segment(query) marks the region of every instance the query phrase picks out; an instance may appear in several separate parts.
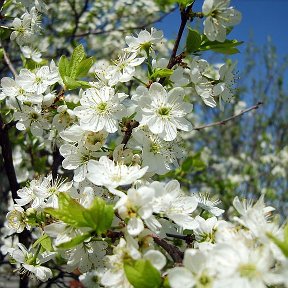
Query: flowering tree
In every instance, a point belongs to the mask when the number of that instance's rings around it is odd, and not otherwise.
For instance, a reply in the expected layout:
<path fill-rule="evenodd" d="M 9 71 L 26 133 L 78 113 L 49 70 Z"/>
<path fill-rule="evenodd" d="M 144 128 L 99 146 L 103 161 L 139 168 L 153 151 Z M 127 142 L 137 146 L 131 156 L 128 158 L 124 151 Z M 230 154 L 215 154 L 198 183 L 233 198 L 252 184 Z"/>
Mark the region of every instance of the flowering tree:
<path fill-rule="evenodd" d="M 202 58 L 206 51 L 234 55 L 240 42 L 228 39 L 230 30 L 241 21 L 241 13 L 230 6 L 230 0 L 204 0 L 201 11 L 194 11 L 194 0 L 147 1 L 65 1 L 46 3 L 39 1 L 0 1 L 4 24 L 1 28 L 1 52 L 4 60 L 2 69 L 7 74 L 1 80 L 1 111 L 0 126 L 2 155 L 11 193 L 3 233 L 1 252 L 16 268 L 21 277 L 20 287 L 39 287 L 70 282 L 81 287 L 226 287 L 288 287 L 288 226 L 281 226 L 278 217 L 272 215 L 274 207 L 264 205 L 264 193 L 254 204 L 235 197 L 224 210 L 219 206 L 220 201 L 203 192 L 196 193 L 188 184 L 190 166 L 197 166 L 197 157 L 187 155 L 191 146 L 186 140 L 196 131 L 225 123 L 259 107 L 260 102 L 220 122 L 197 126 L 192 105 L 197 101 L 212 109 L 223 111 L 227 102 L 231 102 L 236 93 L 234 67 L 231 61 L 215 66 Z M 181 24 L 175 41 L 171 43 L 165 39 L 162 32 L 150 26 L 174 9 L 180 10 Z M 203 20 L 203 33 L 188 24 L 195 19 Z"/>

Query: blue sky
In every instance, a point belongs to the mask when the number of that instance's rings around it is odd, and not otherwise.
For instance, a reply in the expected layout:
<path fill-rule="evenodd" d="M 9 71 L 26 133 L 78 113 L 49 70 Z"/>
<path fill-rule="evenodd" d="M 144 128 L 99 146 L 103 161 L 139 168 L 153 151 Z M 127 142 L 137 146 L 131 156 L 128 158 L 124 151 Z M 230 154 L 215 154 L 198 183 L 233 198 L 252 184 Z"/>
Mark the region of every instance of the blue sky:
<path fill-rule="evenodd" d="M 278 53 L 280 57 L 288 54 L 288 0 L 232 0 L 230 4 L 242 13 L 242 22 L 238 25 L 237 25 L 229 36 L 230 39 L 234 39 L 241 40 L 245 42 L 240 49 L 240 51 L 245 51 L 245 44 L 249 39 L 251 32 L 256 43 L 260 46 L 265 44 L 268 36 L 271 36 L 274 44 L 277 48 Z M 174 38 L 177 33 L 180 21 L 179 11 L 176 11 L 170 15 L 157 25 L 157 27 L 163 30 L 166 38 Z M 203 0 L 196 0 L 194 8 L 195 11 L 201 11 Z M 236 55 L 235 58 L 238 58 L 238 62 L 241 68 L 242 53 Z"/>

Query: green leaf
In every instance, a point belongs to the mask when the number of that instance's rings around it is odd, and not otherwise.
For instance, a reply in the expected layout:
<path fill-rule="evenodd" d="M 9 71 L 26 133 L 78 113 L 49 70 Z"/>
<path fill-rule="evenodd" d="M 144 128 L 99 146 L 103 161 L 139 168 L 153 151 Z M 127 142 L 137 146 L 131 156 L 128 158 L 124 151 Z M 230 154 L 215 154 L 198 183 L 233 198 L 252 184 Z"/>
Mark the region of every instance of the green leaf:
<path fill-rule="evenodd" d="M 78 66 L 76 70 L 76 77 L 78 78 L 82 77 L 86 77 L 88 73 L 94 62 L 93 57 L 91 57 L 86 59 L 85 59 L 82 61 L 81 62 Z"/>
<path fill-rule="evenodd" d="M 81 88 L 91 88 L 92 87 L 89 83 L 89 82 L 77 80 L 76 82 L 80 85 Z"/>
<path fill-rule="evenodd" d="M 215 52 L 224 54 L 229 55 L 236 54 L 240 52 L 237 48 L 213 48 L 215 49 L 210 49 L 213 50 Z"/>
<path fill-rule="evenodd" d="M 206 164 L 205 163 L 201 158 L 201 152 L 199 152 L 195 154 L 195 155 L 187 157 L 184 162 L 183 162 L 181 166 L 181 170 L 185 172 L 192 171 L 196 172 L 197 171 L 201 171 L 205 169 L 206 168 Z"/>
<path fill-rule="evenodd" d="M 160 273 L 157 269 L 153 267 L 151 263 L 147 260 L 141 259 L 134 262 L 135 263 L 128 262 L 124 263 L 124 268 L 126 276 L 131 285 L 136 288 L 156 288 L 161 287 L 162 281 Z"/>
<path fill-rule="evenodd" d="M 165 78 L 171 76 L 173 74 L 173 70 L 166 68 L 156 68 L 155 70 L 154 68 L 153 74 L 150 76 L 151 80 L 156 80 L 158 78 Z"/>
<path fill-rule="evenodd" d="M 45 211 L 47 213 L 69 225 L 76 228 L 85 227 L 89 227 L 98 234 L 104 233 L 107 229 L 111 227 L 112 222 L 114 215 L 113 205 L 107 205 L 103 199 L 99 198 L 95 198 L 92 205 L 88 209 L 84 207 L 75 200 L 68 195 L 69 194 L 61 193 L 59 195 L 59 209 L 50 208 L 46 208 Z"/>
<path fill-rule="evenodd" d="M 64 76 L 63 80 L 65 85 L 68 90 L 71 90 L 76 89 L 81 87 L 81 83 L 78 83 L 80 82 L 68 76 Z"/>
<path fill-rule="evenodd" d="M 207 37 L 204 35 L 202 35 L 202 40 L 201 45 L 199 49 L 200 50 L 204 51 L 208 50 L 212 50 L 212 51 L 224 54 L 232 54 L 239 53 L 239 51 L 236 47 L 242 44 L 243 42 L 244 41 L 230 40 L 227 39 L 223 42 L 213 41 L 209 41 Z"/>
<path fill-rule="evenodd" d="M 79 235 L 75 237 L 69 241 L 59 244 L 57 247 L 63 249 L 70 249 L 81 243 L 82 243 L 87 239 L 92 236 L 91 235 L 90 233 L 84 233 L 86 234 Z"/>
<path fill-rule="evenodd" d="M 198 31 L 194 30 L 190 28 L 188 28 L 188 33 L 186 41 L 186 50 L 188 53 L 192 53 L 198 51 L 202 41 L 201 38 L 201 36 Z"/>
<path fill-rule="evenodd" d="M 267 236 L 277 245 L 284 255 L 288 258 L 288 224 L 287 222 L 284 228 L 284 241 L 282 241 L 274 236 L 272 233 L 267 233 Z"/>
<path fill-rule="evenodd" d="M 286 242 L 288 247 L 288 224 L 287 222 L 284 228 L 284 242 Z"/>
<path fill-rule="evenodd" d="M 63 193 L 59 193 L 59 209 L 51 208 L 45 208 L 45 212 L 62 221 L 65 223 L 77 228 L 84 227 L 89 227 L 89 226 L 83 216 L 83 212 L 85 211 L 85 208 L 75 200 L 72 198 L 67 194 Z"/>
<path fill-rule="evenodd" d="M 52 245 L 52 241 L 50 237 L 46 234 L 43 235 L 33 243 L 33 245 L 34 249 L 36 247 L 40 244 L 46 251 L 52 251 L 54 250 Z"/>
<path fill-rule="evenodd" d="M 68 60 L 66 56 L 62 55 L 60 58 L 58 65 L 60 75 L 63 80 L 65 76 L 69 76 L 70 74 L 69 69 L 70 65 Z"/>
<path fill-rule="evenodd" d="M 74 49 L 74 50 L 71 57 L 70 65 L 69 69 L 70 71 L 70 75 L 69 75 L 72 79 L 76 79 L 77 74 L 77 70 L 79 66 L 79 65 L 86 56 L 83 45 L 81 44 Z"/>
<path fill-rule="evenodd" d="M 111 205 L 107 205 L 105 201 L 98 197 L 96 198 L 95 198 L 92 205 L 87 209 L 83 212 L 83 216 L 87 222 L 90 228 L 91 227 L 98 234 L 100 234 L 106 232 L 106 230 L 110 228 L 113 220 L 114 214 L 113 206 Z"/>

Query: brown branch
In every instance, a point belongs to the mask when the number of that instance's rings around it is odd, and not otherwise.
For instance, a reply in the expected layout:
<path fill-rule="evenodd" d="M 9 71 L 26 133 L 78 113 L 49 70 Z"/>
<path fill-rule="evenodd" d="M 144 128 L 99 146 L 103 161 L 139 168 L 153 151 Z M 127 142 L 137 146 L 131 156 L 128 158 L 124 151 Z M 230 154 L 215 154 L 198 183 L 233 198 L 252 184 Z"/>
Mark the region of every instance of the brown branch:
<path fill-rule="evenodd" d="M 17 191 L 18 191 L 20 187 L 17 181 L 16 175 L 13 163 L 12 153 L 12 149 L 11 144 L 9 138 L 8 131 L 7 127 L 4 122 L 1 115 L 0 116 L 0 144 L 2 148 L 2 154 L 4 162 L 4 165 L 9 182 L 13 200 L 17 198 L 18 198 Z"/>
<path fill-rule="evenodd" d="M 168 63 L 167 68 L 170 69 L 175 65 L 175 60 L 176 56 L 183 33 L 188 20 L 189 20 L 189 16 L 192 9 L 193 4 L 190 4 L 185 10 L 181 11 L 181 23 L 178 32 L 177 37 L 175 41 L 173 49 Z"/>
<path fill-rule="evenodd" d="M 17 76 L 17 72 L 12 63 L 9 57 L 9 56 L 6 51 L 4 47 L 1 42 L 0 40 L 0 45 L 3 50 L 3 54 L 4 60 L 10 70 L 14 76 L 14 77 Z"/>
<path fill-rule="evenodd" d="M 133 129 L 139 126 L 139 122 L 138 122 L 135 120 L 128 120 L 124 125 L 121 130 L 123 133 L 124 131 L 124 136 L 122 141 L 121 144 L 124 144 L 124 148 L 126 146 L 132 134 Z"/>
<path fill-rule="evenodd" d="M 12 195 L 14 201 L 17 197 L 18 199 L 17 191 L 19 190 L 20 186 L 17 180 L 16 174 L 13 162 L 12 150 L 11 143 L 9 137 L 8 131 L 9 126 L 5 125 L 5 124 L 1 115 L 0 113 L 0 145 L 2 149 L 2 156 L 4 161 L 4 165 L 6 172 L 7 177 L 9 182 L 10 188 Z M 19 234 L 18 233 L 19 238 L 19 242 L 23 244 L 27 247 L 29 246 L 30 240 L 30 234 L 28 230 L 24 230 L 24 231 Z M 27 288 L 29 283 L 29 279 L 26 275 L 25 277 L 19 279 L 19 287 L 22 288 Z"/>
<path fill-rule="evenodd" d="M 173 68 L 174 65 L 178 63 L 179 63 L 179 57 L 180 55 L 180 61 L 182 61 L 182 59 L 185 54 L 186 53 L 182 54 L 182 53 L 177 57 L 177 53 L 184 30 L 186 25 L 188 21 L 191 16 L 192 6 L 193 8 L 193 3 L 192 3 L 185 9 L 181 10 L 181 23 L 178 32 L 177 37 L 175 41 L 169 61 L 167 67 L 169 69 Z M 166 78 L 167 77 L 164 77 L 159 80 L 160 85 L 161 84 L 163 84 Z"/>
<path fill-rule="evenodd" d="M 182 263 L 184 255 L 184 253 L 183 252 L 179 250 L 179 248 L 169 243 L 163 239 L 162 239 L 156 235 L 153 234 L 151 235 L 154 240 L 154 242 L 164 249 L 171 257 L 175 263 Z"/>
<path fill-rule="evenodd" d="M 258 109 L 262 104 L 263 106 L 263 102 L 258 102 L 257 104 L 246 109 L 241 111 L 241 112 L 235 115 L 220 121 L 219 121 L 204 125 L 193 128 L 193 130 L 199 131 L 203 129 L 212 127 L 217 126 L 222 126 L 226 124 L 226 123 L 239 117 L 246 113 L 251 111 L 254 110 Z"/>

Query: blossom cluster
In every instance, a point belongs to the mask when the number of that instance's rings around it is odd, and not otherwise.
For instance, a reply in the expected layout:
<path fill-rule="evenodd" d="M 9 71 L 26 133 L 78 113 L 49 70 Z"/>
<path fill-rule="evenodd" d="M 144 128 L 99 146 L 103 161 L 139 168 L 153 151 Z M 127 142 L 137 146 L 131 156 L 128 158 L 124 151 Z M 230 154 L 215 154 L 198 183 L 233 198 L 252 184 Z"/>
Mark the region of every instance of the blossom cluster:
<path fill-rule="evenodd" d="M 115 59 L 110 61 L 98 60 L 93 64 L 91 58 L 86 58 L 83 46 L 77 46 L 71 54 L 70 61 L 63 55 L 58 62 L 20 69 L 18 76 L 2 78 L 0 98 L 10 110 L 19 132 L 45 143 L 45 149 L 54 156 L 51 173 L 28 180 L 17 192 L 17 197 L 10 206 L 4 230 L 6 237 L 0 252 L 11 256 L 21 275 L 32 274 L 42 281 L 58 276 L 51 263 L 55 263 L 70 273 L 77 270 L 80 274 L 79 278 L 85 287 L 141 287 L 137 281 L 150 281 L 139 267 L 143 264 L 155 277 L 153 287 L 173 287 L 268 287 L 274 285 L 287 285 L 287 257 L 279 242 L 286 241 L 285 230 L 272 215 L 274 208 L 264 205 L 264 195 L 254 204 L 242 202 L 236 197 L 233 203 L 238 216 L 226 218 L 234 212 L 221 210 L 219 200 L 211 198 L 207 193 L 193 193 L 184 189 L 176 179 L 161 181 L 163 175 L 179 166 L 185 155 L 185 149 L 182 138 L 193 130 L 193 100 L 198 97 L 207 107 L 224 109 L 224 102 L 230 102 L 234 94 L 234 64 L 228 63 L 214 66 L 194 55 L 169 66 L 169 60 L 161 55 L 167 45 L 162 31 L 153 28 L 125 38 L 126 46 L 122 48 Z M 204 28 L 203 38 L 221 43 L 225 41 L 228 27 L 237 24 L 241 17 L 241 13 L 229 6 L 229 0 L 205 0 L 203 4 Z M 32 40 L 40 25 L 33 11 L 47 12 L 44 4 L 40 0 L 37 6 L 12 22 L 13 31 L 10 38 L 22 46 Z M 33 242 L 30 247 L 7 239 L 15 233 L 21 233 L 25 230 L 30 231 Z M 56 164 L 57 150 L 62 164 Z M 41 63 L 35 55 L 32 61 Z M 134 2 L 127 0 L 117 4 Z"/>

